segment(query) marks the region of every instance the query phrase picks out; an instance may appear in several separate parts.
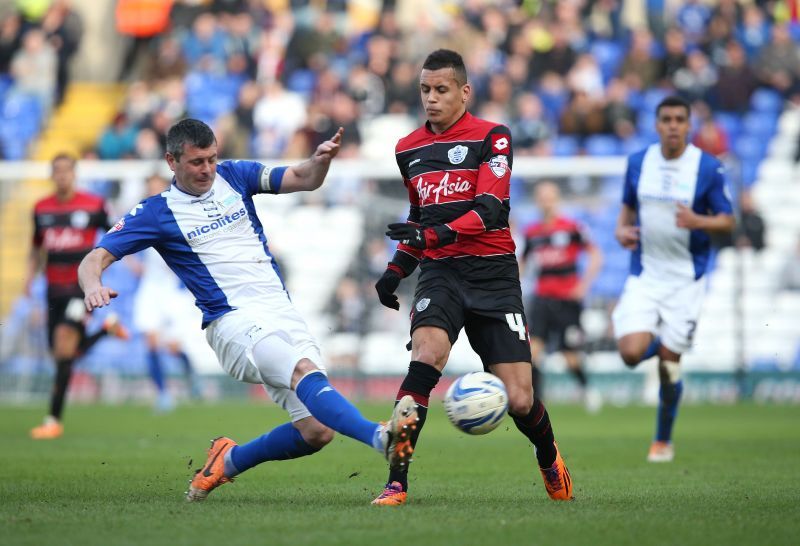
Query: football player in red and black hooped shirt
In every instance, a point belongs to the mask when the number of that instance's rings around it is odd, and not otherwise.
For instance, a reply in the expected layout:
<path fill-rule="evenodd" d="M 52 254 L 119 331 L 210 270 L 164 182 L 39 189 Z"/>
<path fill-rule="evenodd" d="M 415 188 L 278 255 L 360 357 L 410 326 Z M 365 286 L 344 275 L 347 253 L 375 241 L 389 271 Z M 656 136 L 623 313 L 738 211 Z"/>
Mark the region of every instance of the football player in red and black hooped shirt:
<path fill-rule="evenodd" d="M 512 141 L 508 127 L 473 117 L 465 108 L 471 92 L 462 58 L 454 51 L 437 50 L 427 57 L 420 76 L 420 90 L 427 123 L 398 142 L 395 156 L 412 204 L 407 223 L 389 225 L 388 237 L 400 241 L 396 253 L 376 287 L 382 305 L 399 310 L 395 293 L 400 281 L 420 265 L 420 274 L 411 314 L 412 362 L 396 398 L 409 394 L 417 401 L 420 421 L 411 441 L 415 444 L 426 417 L 430 392 L 437 383 L 461 328 L 482 360 L 484 369 L 502 378 L 509 394 L 509 412 L 518 428 L 533 444 L 549 496 L 562 501 L 572 498 L 571 478 L 556 447 L 548 413 L 533 392 L 531 358 L 514 245 L 509 229 L 509 183 L 512 164 Z M 408 481 L 406 469 L 391 472 L 385 489 L 373 504 L 398 505 L 406 502 Z"/>
<path fill-rule="evenodd" d="M 581 352 L 584 337 L 580 321 L 584 298 L 602 266 L 602 255 L 598 247 L 593 244 L 582 226 L 575 221 L 561 214 L 559 210 L 560 192 L 558 186 L 549 180 L 537 184 L 535 191 L 536 203 L 542 214 L 542 219 L 526 228 L 523 259 L 532 254 L 537 270 L 537 280 L 534 297 L 528 308 L 532 355 L 534 366 L 534 388 L 539 391 L 538 373 L 547 342 L 554 338 L 557 348 L 564 357 L 568 368 L 578 380 L 583 390 L 587 409 L 593 411 L 599 408 L 600 400 L 596 392 L 587 388 L 587 380 L 583 369 Z M 585 251 L 588 256 L 588 264 L 582 276 L 578 271 L 578 260 Z"/>
<path fill-rule="evenodd" d="M 28 286 L 38 271 L 44 268 L 47 283 L 48 337 L 56 367 L 56 373 L 50 404 L 50 412 L 44 423 L 30 431 L 34 439 L 51 439 L 62 435 L 61 417 L 65 398 L 75 358 L 103 335 L 110 332 L 124 337 L 124 332 L 118 324 L 105 323 L 103 330 L 87 338 L 84 326 L 86 312 L 83 303 L 83 293 L 78 283 L 77 270 L 81 259 L 93 249 L 99 232 L 109 227 L 104 201 L 101 197 L 75 190 L 75 159 L 67 154 L 59 154 L 51 162 L 51 175 L 56 193 L 37 202 L 33 212 L 34 228 L 33 245 L 29 261 Z"/>

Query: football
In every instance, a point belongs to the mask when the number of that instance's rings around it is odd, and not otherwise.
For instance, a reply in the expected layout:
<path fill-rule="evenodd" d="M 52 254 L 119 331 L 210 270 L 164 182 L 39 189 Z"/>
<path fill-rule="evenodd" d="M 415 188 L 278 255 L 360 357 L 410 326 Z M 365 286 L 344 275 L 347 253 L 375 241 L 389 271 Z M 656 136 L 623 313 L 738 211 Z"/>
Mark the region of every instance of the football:
<path fill-rule="evenodd" d="M 473 435 L 480 435 L 488 433 L 495 429 L 502 421 L 508 409 L 508 398 L 504 383 L 497 377 L 487 372 L 472 372 L 459 377 L 450 387 L 445 394 L 444 405 L 447 416 L 453 425 L 464 432 Z"/>

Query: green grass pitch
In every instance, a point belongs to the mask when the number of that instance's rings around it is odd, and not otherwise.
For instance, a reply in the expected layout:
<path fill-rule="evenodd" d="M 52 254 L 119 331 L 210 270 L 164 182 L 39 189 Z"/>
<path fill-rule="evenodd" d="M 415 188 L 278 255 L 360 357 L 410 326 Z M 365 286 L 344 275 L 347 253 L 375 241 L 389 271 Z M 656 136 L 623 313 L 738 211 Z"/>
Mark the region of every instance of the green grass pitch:
<path fill-rule="evenodd" d="M 412 470 L 410 504 L 398 509 L 369 506 L 385 480 L 385 463 L 372 451 L 341 435 L 320 454 L 293 461 L 265 463 L 212 493 L 206 503 L 188 504 L 182 498 L 193 469 L 202 465 L 210 437 L 223 434 L 243 442 L 282 422 L 284 414 L 272 405 L 238 404 L 183 406 L 170 415 L 154 416 L 148 408 L 133 406 L 69 406 L 65 436 L 58 440 L 33 442 L 26 433 L 40 419 L 42 408 L 0 407 L 0 545 L 144 545 L 352 545 L 401 544 L 405 546 L 436 544 L 456 545 L 695 544 L 797 544 L 800 524 L 800 408 L 785 406 L 689 406 L 682 408 L 676 430 L 676 462 L 654 466 L 643 461 L 654 424 L 654 408 L 605 408 L 599 415 L 588 416 L 578 407 L 556 406 L 549 408 L 562 451 L 574 477 L 576 501 L 556 504 L 548 499 L 533 461 L 532 450 L 507 418 L 497 431 L 482 437 L 468 437 L 447 424 L 440 402 L 434 402 Z M 365 415 L 377 420 L 388 417 L 389 405 L 362 405 Z"/>

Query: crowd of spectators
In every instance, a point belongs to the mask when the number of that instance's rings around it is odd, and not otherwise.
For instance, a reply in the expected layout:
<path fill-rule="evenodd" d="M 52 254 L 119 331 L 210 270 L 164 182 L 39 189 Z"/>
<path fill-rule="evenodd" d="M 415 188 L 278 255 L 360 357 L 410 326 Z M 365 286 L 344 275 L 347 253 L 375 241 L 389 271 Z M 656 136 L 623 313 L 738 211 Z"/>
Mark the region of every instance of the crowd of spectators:
<path fill-rule="evenodd" d="M 338 125 L 345 125 L 346 156 L 360 156 L 365 124 L 384 115 L 405 116 L 417 123 L 420 114 L 416 80 L 421 59 L 436 46 L 456 49 L 465 56 L 474 92 L 471 110 L 480 116 L 508 124 L 512 131 L 517 155 L 619 154 L 630 151 L 654 139 L 653 106 L 665 93 L 678 92 L 692 101 L 697 114 L 695 143 L 718 155 L 732 152 L 752 160 L 764 155 L 763 134 L 747 132 L 754 125 L 771 132 L 786 100 L 800 103 L 800 24 L 792 20 L 791 1 L 654 2 L 637 0 L 572 0 L 535 2 L 471 0 L 455 3 L 433 3 L 411 0 L 360 2 L 293 0 L 162 0 L 151 25 L 133 29 L 124 6 L 139 3 L 118 0 L 116 28 L 129 40 L 118 76 L 130 82 L 126 103 L 97 143 L 100 158 L 151 158 L 163 151 L 165 131 L 177 118 L 188 115 L 212 123 L 220 137 L 223 156 L 272 158 L 305 156 Z M 75 52 L 81 36 L 81 19 L 65 0 L 52 0 L 48 9 L 24 8 L 48 3 L 21 1 L 0 23 L 0 73 L 9 73 L 12 89 L 37 96 L 45 115 L 63 96 L 69 59 Z M 766 116 L 749 120 L 755 95 L 760 90 Z M 751 165 L 744 183 L 751 183 L 755 170 Z"/>
<path fill-rule="evenodd" d="M 70 79 L 70 61 L 77 52 L 83 33 L 82 17 L 70 5 L 69 0 L 16 0 L 12 7 L 12 2 L 0 3 L 0 158 L 24 159 L 28 143 L 34 139 L 56 106 L 62 102 Z"/>
<path fill-rule="evenodd" d="M 479 116 L 509 125 L 513 135 L 515 156 L 615 155 L 632 152 L 655 140 L 654 107 L 666 94 L 680 93 L 693 104 L 693 142 L 708 152 L 739 164 L 738 176 L 745 187 L 754 182 L 757 164 L 787 102 L 800 106 L 800 28 L 790 2 L 780 0 L 667 2 L 662 0 L 462 0 L 454 3 L 425 0 L 379 0 L 355 2 L 336 0 L 162 0 L 150 27 L 130 28 L 122 0 L 117 0 L 116 28 L 128 40 L 114 74 L 129 85 L 123 106 L 85 157 L 157 159 L 163 156 L 166 131 L 174 121 L 189 115 L 213 125 L 221 146 L 220 156 L 269 159 L 305 157 L 340 125 L 346 128 L 340 157 L 371 158 L 369 140 L 381 132 L 368 130 L 387 121 L 413 127 L 422 121 L 417 83 L 421 61 L 438 46 L 455 49 L 464 55 L 473 89 L 471 111 Z M 82 31 L 81 19 L 65 0 L 29 3 L 17 0 L 15 10 L 0 13 L 0 99 L 20 93 L 36 97 L 44 116 L 62 99 L 68 80 L 68 62 L 77 49 Z M 329 308 L 335 331 L 362 334 L 387 322 L 383 308 L 373 309 L 372 279 L 382 271 L 390 254 L 383 237 L 366 239 L 354 271 L 340 280 Z M 747 192 L 739 197 L 743 214 L 749 219 L 728 245 L 763 247 L 763 225 Z M 623 267 L 599 292 L 606 295 L 617 293 L 626 270 L 623 260 L 609 260 Z M 786 269 L 787 286 L 796 286 L 796 260 Z M 614 229 L 598 230 L 598 238 Z"/>
<path fill-rule="evenodd" d="M 77 51 L 83 32 L 82 18 L 70 5 L 68 0 L 53 0 L 49 2 L 30 2 L 19 0 L 15 3 L 15 9 L 0 8 L 0 77 L 3 87 L 8 87 L 8 92 L 34 95 L 46 117 L 55 106 L 61 103 L 69 78 L 69 62 Z"/>
<path fill-rule="evenodd" d="M 147 132 L 146 145 L 156 137 L 163 147 L 164 131 L 174 119 L 188 114 L 213 124 L 220 136 L 223 156 L 272 158 L 305 156 L 338 125 L 346 126 L 345 145 L 358 157 L 365 124 L 383 115 L 407 116 L 416 122 L 420 114 L 416 81 L 421 60 L 434 47 L 450 47 L 464 54 L 474 92 L 473 113 L 511 126 L 517 155 L 623 154 L 654 139 L 653 106 L 665 93 L 678 92 L 692 101 L 697 114 L 695 143 L 718 155 L 741 149 L 746 157 L 763 155 L 762 139 L 748 141 L 750 125 L 772 132 L 785 101 L 800 102 L 800 29 L 782 2 L 690 1 L 673 10 L 655 14 L 657 2 L 646 2 L 649 10 L 637 13 L 638 2 L 621 0 L 540 2 L 470 0 L 451 5 L 405 0 L 365 3 L 291 1 L 271 10 L 264 6 L 280 2 L 187 0 L 173 3 L 170 28 L 146 43 L 149 50 L 132 73 L 134 81 L 123 111 L 103 136 L 98 151 L 102 158 L 149 157 L 151 146 L 141 147 L 128 131 Z M 765 115 L 750 121 L 754 95 L 760 89 Z M 126 145 L 102 146 L 108 140 Z"/>

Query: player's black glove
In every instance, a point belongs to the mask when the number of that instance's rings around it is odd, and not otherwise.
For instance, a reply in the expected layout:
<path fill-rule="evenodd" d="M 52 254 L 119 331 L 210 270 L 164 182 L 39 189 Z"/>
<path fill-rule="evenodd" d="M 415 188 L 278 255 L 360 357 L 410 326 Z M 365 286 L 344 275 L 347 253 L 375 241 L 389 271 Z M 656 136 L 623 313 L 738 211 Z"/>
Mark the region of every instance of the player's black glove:
<path fill-rule="evenodd" d="M 391 309 L 399 310 L 399 304 L 397 296 L 394 293 L 397 289 L 401 280 L 401 276 L 397 272 L 390 268 L 388 268 L 384 273 L 380 279 L 376 282 L 375 287 L 381 304 Z"/>
<path fill-rule="evenodd" d="M 437 226 L 433 228 L 422 228 L 413 224 L 407 223 L 395 223 L 387 225 L 388 229 L 386 235 L 390 238 L 401 242 L 404 244 L 420 249 L 431 249 L 440 247 L 454 242 L 456 238 L 456 233 L 445 225 Z"/>

